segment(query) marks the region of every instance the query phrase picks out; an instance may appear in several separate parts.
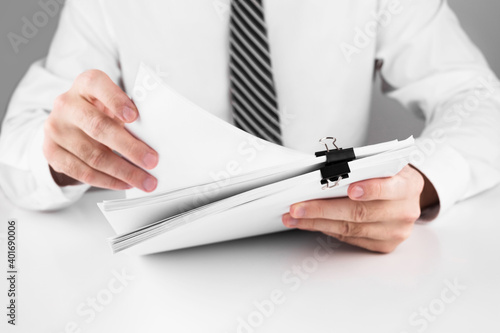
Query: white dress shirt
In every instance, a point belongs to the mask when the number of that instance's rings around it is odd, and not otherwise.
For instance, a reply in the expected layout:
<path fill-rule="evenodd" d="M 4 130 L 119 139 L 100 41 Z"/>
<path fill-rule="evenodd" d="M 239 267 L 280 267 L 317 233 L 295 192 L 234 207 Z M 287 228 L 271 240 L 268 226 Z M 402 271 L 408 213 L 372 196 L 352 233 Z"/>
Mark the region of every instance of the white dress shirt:
<path fill-rule="evenodd" d="M 284 146 L 308 152 L 318 151 L 318 138 L 334 135 L 343 147 L 363 145 L 368 123 L 374 68 L 378 67 L 387 95 L 425 116 L 427 123 L 422 136 L 417 140 L 420 150 L 411 160 L 433 183 L 439 195 L 442 213 L 456 203 L 500 183 L 500 98 L 498 81 L 477 49 L 463 32 L 445 0 L 360 0 L 338 1 L 316 0 L 264 0 L 274 75 L 280 108 Z M 53 181 L 46 161 L 42 153 L 43 125 L 57 96 L 67 91 L 80 73 L 90 69 L 103 70 L 129 94 L 141 61 L 154 68 L 170 86 L 208 111 L 230 122 L 228 52 L 229 0 L 67 0 L 47 58 L 33 64 L 15 92 L 3 124 L 0 141 L 0 187 L 13 202 L 26 208 L 48 210 L 66 206 L 77 200 L 89 186 L 83 185 L 59 188 Z"/>

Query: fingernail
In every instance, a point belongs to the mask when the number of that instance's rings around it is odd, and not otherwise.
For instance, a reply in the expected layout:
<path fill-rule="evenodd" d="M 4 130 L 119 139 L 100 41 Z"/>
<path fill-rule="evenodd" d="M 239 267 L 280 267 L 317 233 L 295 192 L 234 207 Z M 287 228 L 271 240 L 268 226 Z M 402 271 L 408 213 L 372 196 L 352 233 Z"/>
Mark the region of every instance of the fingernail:
<path fill-rule="evenodd" d="M 302 205 L 297 205 L 299 206 L 295 206 L 293 210 L 293 216 L 297 218 L 300 218 L 305 216 L 305 207 Z"/>
<path fill-rule="evenodd" d="M 136 112 L 132 109 L 128 107 L 124 107 L 123 114 L 123 118 L 124 118 L 126 122 L 131 122 L 135 120 L 136 116 Z"/>
<path fill-rule="evenodd" d="M 144 156 L 143 161 L 145 168 L 149 169 L 153 169 L 157 164 L 158 162 L 158 158 L 155 154 L 149 153 L 148 153 Z"/>
<path fill-rule="evenodd" d="M 154 190 L 156 188 L 157 184 L 157 180 L 153 177 L 149 177 L 145 179 L 143 183 L 143 187 L 146 192 L 150 192 Z"/>
<path fill-rule="evenodd" d="M 362 187 L 358 186 L 356 186 L 352 189 L 351 193 L 352 197 L 356 198 L 360 198 L 364 195 L 364 191 Z"/>
<path fill-rule="evenodd" d="M 297 226 L 299 221 L 297 220 L 299 219 L 291 218 L 290 218 L 287 223 L 287 224 L 289 227 L 293 227 Z"/>

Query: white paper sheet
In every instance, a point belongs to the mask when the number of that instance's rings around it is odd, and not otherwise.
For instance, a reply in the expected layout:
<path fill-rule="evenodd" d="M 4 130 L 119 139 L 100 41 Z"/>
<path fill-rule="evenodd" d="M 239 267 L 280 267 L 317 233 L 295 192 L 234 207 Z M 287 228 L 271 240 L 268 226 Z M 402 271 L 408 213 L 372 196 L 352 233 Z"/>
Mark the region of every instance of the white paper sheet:
<path fill-rule="evenodd" d="M 145 65 L 141 65 L 132 95 L 140 114 L 139 119 L 126 127 L 130 132 L 145 142 L 158 152 L 160 158 L 159 165 L 149 173 L 158 178 L 158 187 L 153 193 L 168 191 L 217 181 L 243 174 L 287 164 L 311 158 L 310 155 L 283 147 L 255 137 L 216 117 L 194 104 L 165 85 L 159 77 Z M 143 196 L 148 194 L 135 189 L 127 191 L 127 197 Z"/>

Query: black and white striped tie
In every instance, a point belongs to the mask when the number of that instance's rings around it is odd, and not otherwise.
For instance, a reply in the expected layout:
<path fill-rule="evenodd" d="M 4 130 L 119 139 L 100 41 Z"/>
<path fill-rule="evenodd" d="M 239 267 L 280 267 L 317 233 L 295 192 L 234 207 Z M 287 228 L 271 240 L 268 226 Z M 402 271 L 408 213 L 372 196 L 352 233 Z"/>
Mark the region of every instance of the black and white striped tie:
<path fill-rule="evenodd" d="M 262 4 L 262 0 L 231 0 L 230 33 L 230 82 L 231 102 L 235 126 L 261 138 L 282 145 L 282 139 L 276 93 L 272 74 L 270 54 Z"/>

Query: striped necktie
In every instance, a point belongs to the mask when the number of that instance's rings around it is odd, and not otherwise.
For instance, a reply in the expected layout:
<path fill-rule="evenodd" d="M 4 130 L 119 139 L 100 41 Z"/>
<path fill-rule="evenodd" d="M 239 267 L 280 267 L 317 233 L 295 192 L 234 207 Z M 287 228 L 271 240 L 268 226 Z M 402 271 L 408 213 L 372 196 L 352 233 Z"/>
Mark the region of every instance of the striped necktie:
<path fill-rule="evenodd" d="M 230 84 L 231 102 L 234 121 L 236 126 L 258 137 L 282 145 L 282 139 L 276 93 L 272 74 L 270 53 L 262 4 L 262 0 L 231 0 L 230 33 Z"/>

